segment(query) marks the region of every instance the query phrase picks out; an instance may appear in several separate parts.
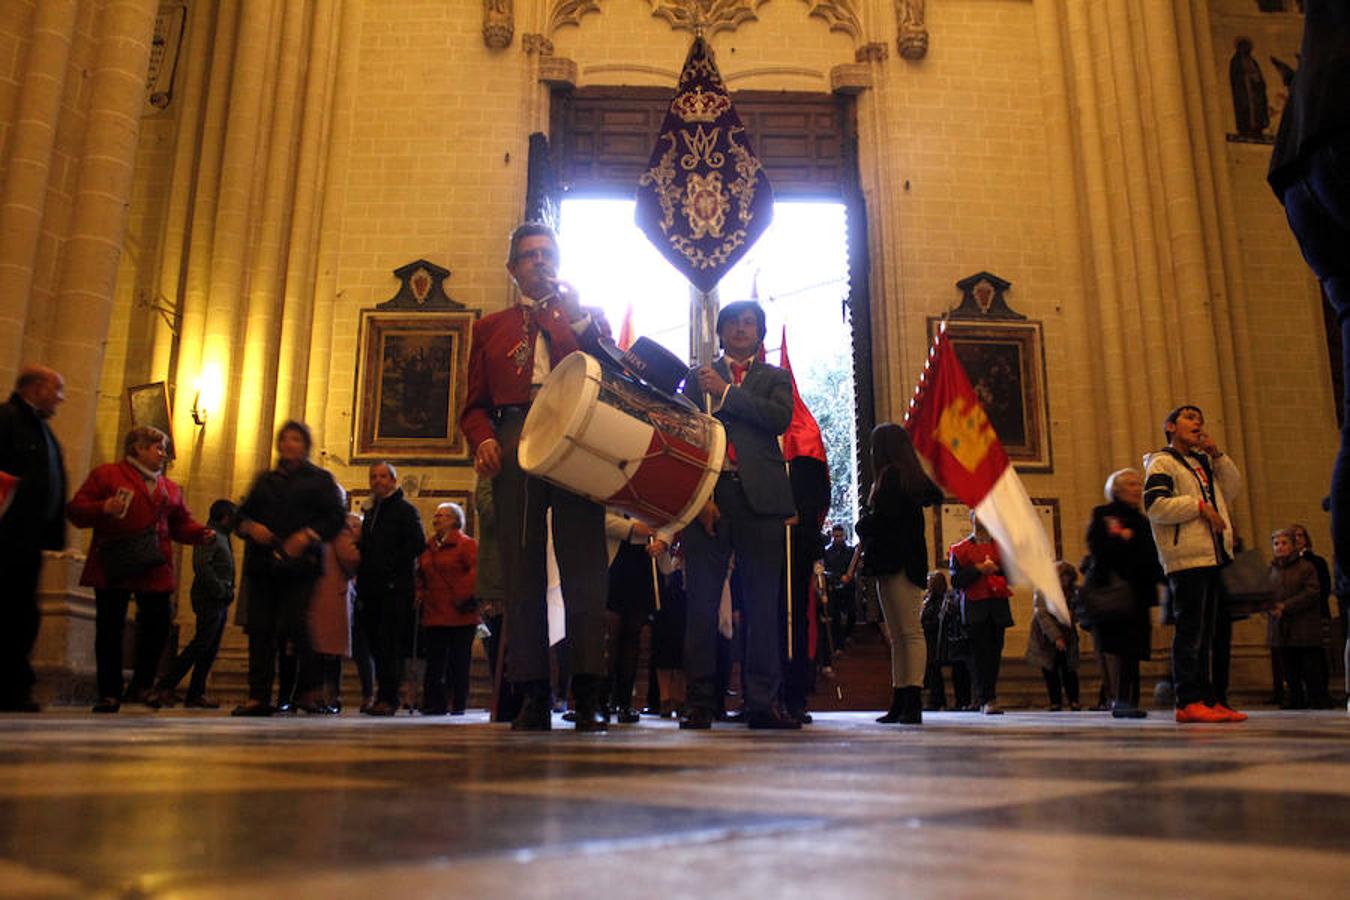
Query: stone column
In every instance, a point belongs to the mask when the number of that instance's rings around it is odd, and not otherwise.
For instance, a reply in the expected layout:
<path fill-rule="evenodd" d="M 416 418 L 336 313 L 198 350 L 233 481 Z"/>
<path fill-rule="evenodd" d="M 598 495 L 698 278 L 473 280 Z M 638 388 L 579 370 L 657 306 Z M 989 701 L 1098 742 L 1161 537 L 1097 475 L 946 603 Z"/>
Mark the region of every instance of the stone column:
<path fill-rule="evenodd" d="M 0 386 L 7 396 L 19 365 L 39 238 L 49 184 L 53 147 L 64 91 L 77 5 L 76 0 L 43 0 L 32 12 L 32 24 L 18 101 L 8 139 L 8 154 L 4 162 L 4 179 L 0 187 Z"/>

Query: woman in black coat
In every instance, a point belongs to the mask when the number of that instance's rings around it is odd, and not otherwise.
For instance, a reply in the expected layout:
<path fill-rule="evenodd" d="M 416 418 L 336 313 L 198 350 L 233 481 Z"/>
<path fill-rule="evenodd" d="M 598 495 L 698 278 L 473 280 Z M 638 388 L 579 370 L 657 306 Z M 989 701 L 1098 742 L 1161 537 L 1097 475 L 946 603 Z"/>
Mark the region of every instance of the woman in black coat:
<path fill-rule="evenodd" d="M 1136 469 L 1123 469 L 1109 475 L 1105 485 L 1106 504 L 1095 508 L 1087 535 L 1089 553 L 1084 592 L 1106 585 L 1114 573 L 1129 583 L 1134 604 L 1125 615 L 1093 621 L 1089 608 L 1087 614 L 1097 652 L 1103 655 L 1111 683 L 1113 717 L 1119 718 L 1143 718 L 1147 713 L 1139 708 L 1140 681 L 1139 662 L 1149 658 L 1151 646 L 1150 608 L 1157 604 L 1157 585 L 1164 579 L 1149 521 L 1143 511 L 1143 478 Z"/>
<path fill-rule="evenodd" d="M 876 721 L 884 723 L 922 724 L 922 687 L 926 666 L 926 649 L 920 614 L 927 579 L 928 559 L 922 508 L 942 502 L 942 493 L 925 475 L 906 431 L 898 424 L 882 423 L 871 434 L 871 460 L 875 477 L 866 512 L 855 528 L 861 540 L 863 574 L 876 577 L 891 648 L 892 668 L 892 700 L 888 712 Z"/>

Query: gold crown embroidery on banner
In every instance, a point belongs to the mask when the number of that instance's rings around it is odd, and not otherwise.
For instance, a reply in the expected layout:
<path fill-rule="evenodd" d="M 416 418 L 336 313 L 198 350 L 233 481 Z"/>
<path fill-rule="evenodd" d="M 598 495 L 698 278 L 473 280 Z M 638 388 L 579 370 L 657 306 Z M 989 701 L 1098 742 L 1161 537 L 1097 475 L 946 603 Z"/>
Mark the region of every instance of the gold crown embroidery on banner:
<path fill-rule="evenodd" d="M 680 94 L 671 102 L 671 110 L 685 122 L 700 122 L 709 123 L 714 122 L 731 108 L 731 98 L 725 94 L 705 93 L 702 88 L 696 86 L 693 91 Z"/>

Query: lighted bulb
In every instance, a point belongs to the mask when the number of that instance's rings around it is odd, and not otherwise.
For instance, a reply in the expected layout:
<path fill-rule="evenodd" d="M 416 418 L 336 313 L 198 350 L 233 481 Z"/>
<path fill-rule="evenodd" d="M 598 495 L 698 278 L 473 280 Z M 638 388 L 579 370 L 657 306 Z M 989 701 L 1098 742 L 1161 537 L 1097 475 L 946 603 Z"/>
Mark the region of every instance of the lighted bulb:
<path fill-rule="evenodd" d="M 210 413 L 219 408 L 223 394 L 223 380 L 218 366 L 212 365 L 205 368 L 194 383 L 195 395 L 191 412 L 194 422 L 199 426 L 204 426 Z"/>

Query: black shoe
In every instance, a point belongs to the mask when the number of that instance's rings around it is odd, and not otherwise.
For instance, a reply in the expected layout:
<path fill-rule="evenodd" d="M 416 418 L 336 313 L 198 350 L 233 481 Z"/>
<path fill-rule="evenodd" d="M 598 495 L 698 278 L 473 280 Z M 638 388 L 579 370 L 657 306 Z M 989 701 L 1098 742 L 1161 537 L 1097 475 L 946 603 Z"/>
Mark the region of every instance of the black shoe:
<path fill-rule="evenodd" d="M 748 727 L 753 730 L 798 730 L 802 727 L 802 723 L 776 710 L 768 710 L 766 711 L 749 713 L 746 719 Z"/>
<path fill-rule="evenodd" d="M 712 728 L 713 718 L 712 713 L 705 708 L 695 707 L 688 710 L 680 720 L 678 727 L 682 730 L 706 730 Z"/>
<path fill-rule="evenodd" d="M 219 709 L 221 704 L 217 701 L 203 694 L 204 695 L 189 695 L 184 701 L 184 708 L 209 709 Z"/>
<path fill-rule="evenodd" d="M 1115 706 L 1112 710 L 1112 717 L 1119 719 L 1139 719 L 1146 718 L 1148 714 L 1145 710 L 1134 707 L 1122 706 Z"/>
<path fill-rule="evenodd" d="M 424 706 L 418 709 L 419 715 L 428 716 L 444 716 L 448 714 L 448 709 L 444 707 L 432 707 Z"/>
<path fill-rule="evenodd" d="M 808 711 L 803 709 L 799 710 L 791 710 L 787 713 L 789 717 L 795 720 L 802 725 L 810 725 L 813 721 L 813 717 Z"/>
<path fill-rule="evenodd" d="M 901 721 L 901 713 L 903 704 L 902 697 L 902 689 L 893 687 L 889 710 L 885 714 L 877 718 L 876 722 L 884 724 L 893 724 Z"/>
<path fill-rule="evenodd" d="M 41 711 L 41 706 L 35 701 L 30 698 L 28 699 L 18 700 L 7 702 L 0 706 L 0 712 L 13 713 L 37 713 Z"/>
<path fill-rule="evenodd" d="M 908 725 L 922 725 L 922 691 L 920 687 L 914 686 L 900 688 L 901 700 L 901 708 L 898 723 Z"/>
<path fill-rule="evenodd" d="M 378 717 L 393 717 L 397 712 L 399 708 L 395 705 L 382 701 L 378 701 L 365 711 L 367 715 Z"/>
<path fill-rule="evenodd" d="M 231 715 L 235 717 L 270 717 L 273 713 L 272 708 L 265 703 L 260 701 L 251 700 L 232 709 Z"/>
<path fill-rule="evenodd" d="M 746 717 L 746 712 L 743 710 L 737 710 L 735 711 L 724 711 L 718 716 L 718 720 L 733 724 L 744 724 Z"/>
<path fill-rule="evenodd" d="M 515 686 L 515 691 L 522 698 L 520 709 L 510 726 L 513 731 L 551 731 L 552 712 L 549 694 L 549 684 L 545 681 L 520 683 Z"/>
<path fill-rule="evenodd" d="M 294 705 L 289 702 L 283 702 L 276 705 L 274 712 L 278 715 L 292 715 L 296 712 Z"/>
<path fill-rule="evenodd" d="M 144 689 L 128 690 L 124 698 L 124 702 L 141 704 L 150 709 L 157 710 L 161 708 L 163 704 L 157 692 L 152 689 L 146 688 Z"/>
<path fill-rule="evenodd" d="M 598 733 L 607 731 L 609 718 L 605 703 L 608 693 L 607 679 L 602 676 L 587 674 L 578 674 L 573 677 L 572 685 L 575 704 L 575 729 L 580 732 Z"/>
<path fill-rule="evenodd" d="M 92 712 L 102 714 L 117 713 L 120 708 L 120 701 L 114 698 L 103 698 L 92 707 Z"/>
<path fill-rule="evenodd" d="M 615 720 L 621 724 L 634 724 L 640 721 L 640 713 L 635 709 L 631 707 L 620 707 L 615 713 Z"/>

